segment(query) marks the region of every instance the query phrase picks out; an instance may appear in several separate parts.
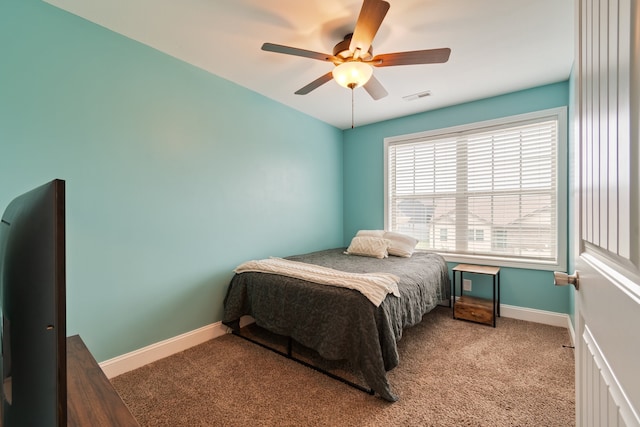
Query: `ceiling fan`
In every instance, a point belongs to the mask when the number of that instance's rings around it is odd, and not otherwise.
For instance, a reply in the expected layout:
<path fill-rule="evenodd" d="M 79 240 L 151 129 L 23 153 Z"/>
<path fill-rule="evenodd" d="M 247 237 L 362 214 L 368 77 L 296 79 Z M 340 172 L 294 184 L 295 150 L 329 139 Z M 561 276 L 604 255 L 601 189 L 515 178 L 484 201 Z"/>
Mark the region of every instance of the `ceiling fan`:
<path fill-rule="evenodd" d="M 338 84 L 351 89 L 362 86 L 375 101 L 388 95 L 387 91 L 375 77 L 371 66 L 378 67 L 423 64 L 444 63 L 448 61 L 451 50 L 446 48 L 389 53 L 373 56 L 371 44 L 390 6 L 387 1 L 379 0 L 364 0 L 355 28 L 353 33 L 345 36 L 343 40 L 335 45 L 332 55 L 281 45 L 269 43 L 262 44 L 262 50 L 314 59 L 333 63 L 335 67 L 332 71 L 322 76 L 295 92 L 299 95 L 305 95 L 334 78 Z"/>

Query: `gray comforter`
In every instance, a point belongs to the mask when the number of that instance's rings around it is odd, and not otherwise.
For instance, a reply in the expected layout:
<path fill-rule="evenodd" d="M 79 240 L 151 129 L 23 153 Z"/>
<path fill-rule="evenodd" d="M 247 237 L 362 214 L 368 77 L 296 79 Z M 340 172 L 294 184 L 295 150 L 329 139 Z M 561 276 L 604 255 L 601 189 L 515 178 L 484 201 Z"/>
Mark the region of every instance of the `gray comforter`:
<path fill-rule="evenodd" d="M 388 383 L 386 372 L 400 364 L 396 345 L 402 336 L 403 328 L 419 323 L 423 315 L 431 310 L 441 301 L 449 298 L 450 288 L 446 261 L 439 255 L 426 252 L 417 252 L 410 258 L 391 257 L 384 259 L 377 259 L 343 254 L 344 248 L 339 248 L 286 258 L 355 273 L 380 272 L 392 273 L 401 278 L 399 285 L 400 298 L 389 294 L 378 308 L 359 292 L 349 289 L 317 284 L 297 279 L 272 274 L 249 272 L 237 274 L 232 278 L 224 304 L 223 324 L 238 330 L 240 316 L 249 315 L 255 319 L 257 325 L 277 334 L 291 337 L 301 344 L 315 350 L 323 357 L 330 360 L 348 360 L 359 369 L 368 385 L 383 398 L 389 401 L 397 401 Z"/>

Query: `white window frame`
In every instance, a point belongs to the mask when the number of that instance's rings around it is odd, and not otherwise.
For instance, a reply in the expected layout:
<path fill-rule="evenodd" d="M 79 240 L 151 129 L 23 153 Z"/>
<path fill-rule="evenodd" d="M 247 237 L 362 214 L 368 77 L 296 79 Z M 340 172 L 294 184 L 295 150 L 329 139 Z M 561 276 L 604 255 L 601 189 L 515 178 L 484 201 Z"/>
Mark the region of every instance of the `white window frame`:
<path fill-rule="evenodd" d="M 556 231 L 557 235 L 556 244 L 556 262 L 551 261 L 510 258 L 496 255 L 496 256 L 447 253 L 442 254 L 448 262 L 458 262 L 541 270 L 554 270 L 565 271 L 567 263 L 567 243 L 568 175 L 564 172 L 568 170 L 567 159 L 567 107 L 559 107 L 550 109 L 485 121 L 416 133 L 384 138 L 384 222 L 386 231 L 390 229 L 389 176 L 389 160 L 388 155 L 390 146 L 403 143 L 412 143 L 427 139 L 442 138 L 450 137 L 456 133 L 482 130 L 483 128 L 516 125 L 520 122 L 550 119 L 557 120 L 558 127 L 556 161 Z"/>

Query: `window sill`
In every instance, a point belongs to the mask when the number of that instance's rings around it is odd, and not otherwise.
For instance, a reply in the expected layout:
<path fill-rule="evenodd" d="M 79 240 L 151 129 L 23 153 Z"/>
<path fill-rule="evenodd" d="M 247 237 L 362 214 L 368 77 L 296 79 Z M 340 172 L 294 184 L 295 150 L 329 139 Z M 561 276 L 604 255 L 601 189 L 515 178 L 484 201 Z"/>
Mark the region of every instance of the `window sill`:
<path fill-rule="evenodd" d="M 566 265 L 558 263 L 539 261 L 531 261 L 515 260 L 511 258 L 492 257 L 454 254 L 448 253 L 439 253 L 444 257 L 447 262 L 473 264 L 493 266 L 513 268 L 552 271 L 566 271 Z"/>

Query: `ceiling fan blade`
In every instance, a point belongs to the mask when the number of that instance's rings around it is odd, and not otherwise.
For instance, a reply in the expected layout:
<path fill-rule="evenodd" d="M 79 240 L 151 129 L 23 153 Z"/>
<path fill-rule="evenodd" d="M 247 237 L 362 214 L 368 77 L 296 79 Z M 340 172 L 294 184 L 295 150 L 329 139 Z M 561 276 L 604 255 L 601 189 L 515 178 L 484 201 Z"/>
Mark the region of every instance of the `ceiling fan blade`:
<path fill-rule="evenodd" d="M 368 52 L 372 42 L 390 6 L 388 2 L 381 0 L 364 0 L 351 41 L 349 49 L 354 55 L 355 59 L 360 56 L 360 51 L 363 55 Z"/>
<path fill-rule="evenodd" d="M 374 100 L 378 100 L 387 96 L 388 93 L 379 81 L 372 75 L 368 82 L 363 86 L 364 88 Z"/>
<path fill-rule="evenodd" d="M 324 61 L 333 62 L 338 59 L 332 55 L 297 48 L 281 45 L 269 43 L 263 43 L 261 50 L 267 51 L 291 55 L 304 57 Z"/>
<path fill-rule="evenodd" d="M 305 95 L 329 81 L 333 78 L 332 72 L 329 72 L 310 83 L 302 88 L 295 92 L 295 94 L 300 95 Z"/>
<path fill-rule="evenodd" d="M 377 67 L 391 66 L 423 64 L 444 63 L 448 61 L 450 55 L 451 49 L 447 48 L 436 49 L 401 52 L 377 55 L 371 60 L 371 64 Z"/>

